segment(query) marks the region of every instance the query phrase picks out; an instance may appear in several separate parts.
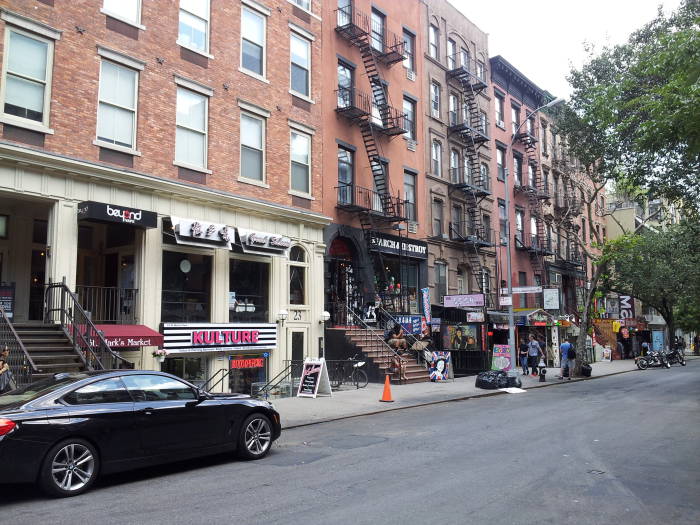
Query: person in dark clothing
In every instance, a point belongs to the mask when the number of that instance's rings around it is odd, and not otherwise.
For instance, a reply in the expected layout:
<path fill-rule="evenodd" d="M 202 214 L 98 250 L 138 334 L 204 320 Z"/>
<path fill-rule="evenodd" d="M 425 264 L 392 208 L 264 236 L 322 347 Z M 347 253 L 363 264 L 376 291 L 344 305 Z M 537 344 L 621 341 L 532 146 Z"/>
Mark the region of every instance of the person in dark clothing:
<path fill-rule="evenodd" d="M 523 375 L 528 375 L 528 344 L 525 340 L 521 340 L 519 347 L 519 358 L 522 369 Z"/>

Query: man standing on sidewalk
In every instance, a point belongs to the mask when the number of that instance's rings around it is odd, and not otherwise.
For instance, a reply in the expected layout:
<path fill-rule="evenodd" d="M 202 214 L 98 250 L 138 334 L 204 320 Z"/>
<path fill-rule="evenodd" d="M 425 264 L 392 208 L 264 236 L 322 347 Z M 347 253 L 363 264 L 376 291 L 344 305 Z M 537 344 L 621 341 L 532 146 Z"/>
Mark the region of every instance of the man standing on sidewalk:
<path fill-rule="evenodd" d="M 543 354 L 539 343 L 533 334 L 530 334 L 528 344 L 528 355 L 530 367 L 533 376 L 538 376 L 538 366 L 540 358 Z"/>
<path fill-rule="evenodd" d="M 566 341 L 560 346 L 561 358 L 561 374 L 557 379 L 563 379 L 564 375 L 564 370 L 568 368 L 568 380 L 571 380 L 571 376 L 573 372 L 575 365 L 575 354 L 573 348 L 573 346 L 570 342 Z"/>

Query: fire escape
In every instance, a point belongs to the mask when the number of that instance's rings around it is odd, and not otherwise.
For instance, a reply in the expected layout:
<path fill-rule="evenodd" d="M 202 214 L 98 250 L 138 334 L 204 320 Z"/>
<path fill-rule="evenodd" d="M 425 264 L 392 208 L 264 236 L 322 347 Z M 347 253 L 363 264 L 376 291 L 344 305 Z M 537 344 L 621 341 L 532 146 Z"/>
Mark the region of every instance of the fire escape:
<path fill-rule="evenodd" d="M 354 87 L 338 87 L 336 112 L 359 126 L 371 169 L 374 189 L 364 188 L 353 183 L 338 187 L 338 208 L 358 215 L 368 249 L 373 250 L 371 231 L 390 227 L 394 224 L 407 220 L 404 200 L 399 193 L 392 197 L 390 184 L 382 159 L 380 137 L 392 138 L 406 133 L 405 115 L 391 105 L 384 80 L 381 75 L 379 64 L 389 67 L 404 60 L 403 41 L 383 27 L 373 27 L 370 16 L 356 9 L 351 4 L 336 10 L 336 33 L 359 49 L 368 79 L 371 94 L 360 91 Z M 384 262 L 380 251 L 376 251 L 384 280 L 378 284 L 383 290 L 387 280 Z"/>
<path fill-rule="evenodd" d="M 463 100 L 461 115 L 456 112 L 449 114 L 448 136 L 458 139 L 462 147 L 463 166 L 450 171 L 450 188 L 455 191 L 460 191 L 466 203 L 467 224 L 451 224 L 451 237 L 462 242 L 465 257 L 471 273 L 481 292 L 484 292 L 484 267 L 482 263 L 482 256 L 486 249 L 494 246 L 494 239 L 491 231 L 484 226 L 481 211 L 481 203 L 485 197 L 491 194 L 488 173 L 482 173 L 479 161 L 479 151 L 489 140 L 488 117 L 480 109 L 478 101 L 479 94 L 487 87 L 483 71 L 476 68 L 476 61 L 470 60 L 466 63 L 461 63 L 446 72 L 447 82 L 457 87 Z M 455 56 L 454 61 L 456 65 L 460 57 Z"/>

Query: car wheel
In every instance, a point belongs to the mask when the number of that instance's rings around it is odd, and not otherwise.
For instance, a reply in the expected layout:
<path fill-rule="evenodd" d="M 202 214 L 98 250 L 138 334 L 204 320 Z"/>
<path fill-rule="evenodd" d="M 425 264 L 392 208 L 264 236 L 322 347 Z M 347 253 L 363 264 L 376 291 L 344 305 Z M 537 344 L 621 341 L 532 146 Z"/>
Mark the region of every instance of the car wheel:
<path fill-rule="evenodd" d="M 88 490 L 97 478 L 99 467 L 99 459 L 95 448 L 85 440 L 74 438 L 60 442 L 51 449 L 45 458 L 40 472 L 39 481 L 43 490 L 50 495 L 58 497 L 66 497 L 78 495 Z"/>
<path fill-rule="evenodd" d="M 254 413 L 244 421 L 240 432 L 238 446 L 238 454 L 242 459 L 251 460 L 259 459 L 265 456 L 269 452 L 272 442 L 272 426 L 269 418 L 263 414 L 258 413 Z"/>

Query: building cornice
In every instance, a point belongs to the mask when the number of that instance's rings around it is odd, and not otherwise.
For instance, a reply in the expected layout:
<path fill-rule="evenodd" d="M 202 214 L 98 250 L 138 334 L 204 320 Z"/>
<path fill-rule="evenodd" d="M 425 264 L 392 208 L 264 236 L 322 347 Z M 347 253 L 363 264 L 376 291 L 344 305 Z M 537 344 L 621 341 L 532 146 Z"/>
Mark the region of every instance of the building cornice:
<path fill-rule="evenodd" d="M 238 211 L 274 218 L 280 218 L 317 226 L 325 226 L 333 220 L 325 215 L 295 209 L 287 206 L 240 196 L 224 191 L 206 188 L 133 171 L 121 169 L 61 155 L 36 150 L 0 141 L 0 162 L 14 162 L 18 164 L 31 165 L 41 168 L 85 177 L 93 180 L 98 179 L 108 184 L 116 182 L 139 187 L 145 191 L 168 193 L 184 199 L 197 199 L 221 206 L 226 206 Z"/>

